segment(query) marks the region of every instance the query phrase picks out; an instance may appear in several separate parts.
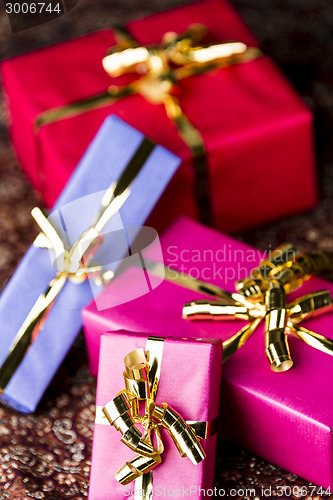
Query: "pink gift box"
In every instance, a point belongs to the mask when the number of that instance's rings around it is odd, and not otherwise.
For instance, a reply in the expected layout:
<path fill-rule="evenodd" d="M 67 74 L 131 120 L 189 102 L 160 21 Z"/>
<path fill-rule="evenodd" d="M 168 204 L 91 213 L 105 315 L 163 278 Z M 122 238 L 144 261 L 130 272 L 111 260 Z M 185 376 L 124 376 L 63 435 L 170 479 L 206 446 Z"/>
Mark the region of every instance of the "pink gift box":
<path fill-rule="evenodd" d="M 265 351 L 264 330 L 261 324 L 243 347 L 224 364 L 221 399 L 224 410 L 221 414 L 220 431 L 221 435 L 240 444 L 271 462 L 324 487 L 333 486 L 332 465 L 332 449 L 333 407 L 331 403 L 331 382 L 333 378 L 333 358 L 312 348 L 299 339 L 291 337 L 289 343 L 294 365 L 289 371 L 282 373 L 272 373 Z M 137 330 L 160 336 L 171 334 L 182 337 L 218 338 L 225 340 L 238 331 L 245 323 L 239 320 L 220 322 L 197 321 L 193 322 L 182 319 L 182 310 L 184 303 L 204 298 L 203 294 L 192 291 L 169 281 L 165 281 L 149 293 L 122 305 L 111 307 L 116 293 L 125 300 L 128 287 L 139 286 L 140 279 L 137 268 L 130 268 L 104 291 L 105 299 L 110 301 L 110 309 L 98 312 L 93 302 L 83 312 L 91 370 L 95 374 L 100 333 L 106 330 L 124 328 L 130 331 Z M 255 249 L 185 218 L 180 218 L 162 235 L 161 242 L 166 264 L 173 268 L 208 282 L 221 286 L 229 291 L 234 291 L 234 281 L 246 277 L 259 262 L 263 254 Z M 332 313 L 300 323 L 309 329 L 332 338 Z M 288 301 L 316 290 L 329 289 L 333 293 L 333 284 L 313 276 L 298 290 L 288 297 Z M 145 257 L 154 259 L 153 251 Z"/>
<path fill-rule="evenodd" d="M 202 135 L 207 151 L 213 222 L 218 229 L 230 232 L 311 208 L 316 204 L 316 190 L 311 112 L 266 55 L 254 60 L 213 71 L 182 80 L 176 93 L 185 114 Z M 52 206 L 102 122 L 110 113 L 115 114 L 146 135 L 182 158 L 183 163 L 154 211 L 150 224 L 157 228 L 167 227 L 179 214 L 198 217 L 194 194 L 194 170 L 190 151 L 180 137 L 175 126 L 168 118 L 163 105 L 153 105 L 140 96 L 134 95 L 97 109 L 43 126 L 37 133 L 34 127 L 35 118 L 44 111 L 105 92 L 110 85 L 121 85 L 128 82 L 128 77 L 112 78 L 102 68 L 102 60 L 107 50 L 115 44 L 114 32 L 105 30 L 4 61 L 1 65 L 1 73 L 11 119 L 10 134 L 19 162 L 35 188 L 40 192 L 48 207 Z M 159 44 L 166 31 L 181 33 L 194 23 L 201 23 L 207 26 L 209 31 L 204 43 L 215 43 L 232 40 L 238 40 L 255 47 L 257 41 L 232 7 L 224 0 L 205 0 L 131 22 L 127 27 L 134 38 L 141 44 Z M 265 197 L 272 176 L 274 176 L 274 189 Z"/>
<path fill-rule="evenodd" d="M 221 375 L 222 346 L 219 340 L 204 340 L 166 338 L 163 344 L 163 353 L 160 380 L 156 398 L 156 402 L 161 404 L 165 402 L 182 415 L 185 420 L 198 421 L 213 421 L 217 417 L 219 409 L 219 390 Z M 208 456 L 196 466 L 187 458 L 182 458 L 168 433 L 162 429 L 162 437 L 165 449 L 162 455 L 162 463 L 153 469 L 153 487 L 154 497 L 163 495 L 163 491 L 169 492 L 166 496 L 186 496 L 185 492 L 191 491 L 191 498 L 202 498 L 198 488 L 208 490 L 213 484 L 216 441 L 216 434 L 200 442 Z M 108 423 L 98 423 L 101 419 L 95 420 L 89 495 L 89 500 L 119 500 L 125 497 L 133 498 L 130 492 L 136 487 L 134 482 L 122 487 L 116 480 L 113 475 L 128 461 L 134 457 L 134 452 L 120 442 L 121 434 Z M 101 340 L 101 348 L 96 402 L 97 412 L 125 388 L 123 376 L 124 368 L 124 357 L 133 350 L 145 347 L 148 335 L 120 331 L 103 334 Z"/>

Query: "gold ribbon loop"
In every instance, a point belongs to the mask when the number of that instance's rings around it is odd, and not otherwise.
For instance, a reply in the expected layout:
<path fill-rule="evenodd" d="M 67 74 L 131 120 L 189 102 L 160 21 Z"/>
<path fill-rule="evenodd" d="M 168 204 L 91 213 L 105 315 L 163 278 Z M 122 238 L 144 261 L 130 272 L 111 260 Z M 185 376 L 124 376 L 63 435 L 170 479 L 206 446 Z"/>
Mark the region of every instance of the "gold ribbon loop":
<path fill-rule="evenodd" d="M 111 401 L 103 408 L 103 412 L 110 424 L 116 428 L 122 435 L 121 441 L 135 452 L 147 457 L 150 457 L 158 453 L 152 445 L 142 439 L 142 434 L 135 425 L 135 417 L 132 416 L 131 407 L 127 393 L 123 392 Z"/>
<path fill-rule="evenodd" d="M 196 65 L 200 65 L 213 62 L 220 63 L 227 61 L 243 54 L 249 49 L 244 43 L 238 42 L 230 42 L 228 43 L 224 43 L 213 45 L 206 47 L 194 47 L 186 46 L 175 52 L 169 57 L 172 61 L 180 66 L 191 65 L 192 69 Z"/>
<path fill-rule="evenodd" d="M 292 333 L 311 346 L 329 355 L 333 355 L 333 341 L 323 336 L 299 326 L 299 322 L 333 311 L 333 300 L 329 290 L 321 290 L 305 295 L 286 305 L 285 296 L 299 286 L 314 273 L 333 269 L 333 254 L 328 252 L 314 252 L 302 255 L 292 245 L 285 243 L 273 251 L 269 258 L 262 261 L 256 269 L 252 271 L 251 276 L 237 282 L 235 287 L 244 295 L 243 306 L 241 300 L 233 294 L 227 294 L 227 300 L 219 300 L 215 301 L 201 300 L 185 304 L 183 308 L 183 318 L 193 320 L 215 320 L 248 319 L 252 321 L 229 339 L 223 342 L 223 363 L 240 348 L 253 333 L 264 317 L 265 319 L 265 335 L 266 353 L 273 371 L 282 372 L 291 368 L 293 364 L 290 354 L 288 343 L 287 333 Z M 189 282 L 186 288 L 195 289 L 194 280 L 189 276 L 182 274 L 182 283 Z M 196 285 L 197 291 L 201 291 L 198 286 Z M 252 303 L 251 308 L 247 306 Z"/>
<path fill-rule="evenodd" d="M 122 485 L 126 485 L 131 482 L 135 480 L 144 474 L 150 471 L 162 462 L 161 455 L 157 455 L 153 457 L 147 457 L 139 455 L 131 460 L 132 461 L 126 463 L 115 475 L 116 480 Z"/>
<path fill-rule="evenodd" d="M 133 351 L 126 356 L 124 360 L 126 370 L 123 375 L 125 383 L 126 390 L 139 400 L 146 400 L 150 399 L 150 389 L 148 380 L 147 369 L 147 364 L 143 349 Z"/>
<path fill-rule="evenodd" d="M 191 320 L 210 320 L 214 317 L 216 320 L 227 321 L 234 319 L 247 320 L 262 317 L 265 309 L 259 304 L 253 305 L 246 302 L 243 305 L 235 301 L 233 304 L 216 300 L 217 301 L 198 300 L 190 303 L 186 303 L 183 308 L 183 318 Z"/>
<path fill-rule="evenodd" d="M 181 415 L 165 403 L 161 406 L 156 404 L 153 412 L 153 417 L 157 418 L 160 422 L 160 425 L 164 427 L 169 433 L 182 457 L 187 457 L 196 465 L 205 458 L 206 455 L 197 437 L 194 432 L 181 416 Z"/>
<path fill-rule="evenodd" d="M 265 296 L 266 313 L 265 318 L 265 337 L 266 353 L 271 365 L 272 370 L 278 372 L 286 371 L 292 367 L 293 363 L 291 359 L 286 333 L 287 315 L 285 296 L 285 292 L 283 286 L 278 282 L 272 281 Z"/>
<path fill-rule="evenodd" d="M 235 286 L 237 290 L 249 299 L 255 301 L 263 299 L 263 295 L 267 288 L 267 281 L 270 273 L 276 269 L 279 271 L 284 264 L 290 265 L 296 257 L 298 252 L 292 244 L 284 243 L 271 252 L 269 258 L 266 258 L 260 262 L 258 267 L 251 271 L 251 276 L 236 282 Z"/>
<path fill-rule="evenodd" d="M 48 242 L 48 247 L 54 251 L 56 260 L 56 266 L 59 271 L 62 272 L 65 270 L 65 263 L 64 259 L 65 253 L 65 244 L 59 234 L 56 228 L 54 228 L 50 221 L 38 207 L 32 208 L 31 214 L 34 219 L 38 225 L 42 232 L 38 235 L 39 239 L 41 234 L 45 237 Z M 37 242 L 40 240 L 34 240 Z"/>
<path fill-rule="evenodd" d="M 293 302 L 288 305 L 288 315 L 289 319 L 293 324 L 316 317 L 325 313 L 333 311 L 333 302 L 331 294 L 328 290 L 320 290 L 301 297 L 297 299 Z"/>
<path fill-rule="evenodd" d="M 116 77 L 128 72 L 138 72 L 139 70 L 138 65 L 142 66 L 144 64 L 147 66 L 145 71 L 148 71 L 148 64 L 150 59 L 150 55 L 146 47 L 131 47 L 129 48 L 125 48 L 121 50 L 113 50 L 110 54 L 105 57 L 102 62 L 104 70 L 111 76 Z"/>
<path fill-rule="evenodd" d="M 333 356 L 333 341 L 320 334 L 311 331 L 303 327 L 288 322 L 287 325 L 291 332 L 294 332 L 299 338 L 312 347 L 320 351 Z"/>

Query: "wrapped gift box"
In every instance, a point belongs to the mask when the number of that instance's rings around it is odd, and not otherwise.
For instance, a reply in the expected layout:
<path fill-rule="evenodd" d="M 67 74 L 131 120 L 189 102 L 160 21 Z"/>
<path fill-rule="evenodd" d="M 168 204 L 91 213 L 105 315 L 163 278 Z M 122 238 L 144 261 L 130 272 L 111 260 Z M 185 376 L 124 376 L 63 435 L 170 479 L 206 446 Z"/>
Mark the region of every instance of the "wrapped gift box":
<path fill-rule="evenodd" d="M 311 113 L 270 60 L 264 56 L 250 62 L 237 64 L 182 80 L 177 91 L 177 96 L 187 117 L 202 135 L 208 155 L 211 200 L 214 226 L 227 232 L 236 230 L 312 207 L 317 199 L 314 175 L 314 160 Z M 110 78 L 102 67 L 102 59 L 115 42 L 113 31 L 102 31 L 80 38 L 4 61 L 0 67 L 10 115 L 10 134 L 20 163 L 36 189 L 41 192 L 48 207 L 52 206 L 103 119 L 111 112 L 119 116 L 149 137 L 181 157 L 183 164 L 158 204 L 150 225 L 159 229 L 165 227 L 180 213 L 194 217 L 198 216 L 194 196 L 194 171 L 190 151 L 178 134 L 176 127 L 167 117 L 164 106 L 148 103 L 142 96 L 134 95 L 91 111 L 34 129 L 34 122 L 41 112 L 105 92 L 110 85 L 121 85 L 128 82 L 128 77 Z M 210 43 L 238 40 L 255 47 L 257 42 L 234 10 L 224 0 L 206 0 L 128 23 L 127 29 L 140 44 L 160 43 L 164 32 L 174 31 L 181 34 L 193 23 L 203 23 L 210 31 L 203 42 Z M 274 175 L 274 189 L 269 189 L 269 181 Z"/>
<path fill-rule="evenodd" d="M 52 224 L 58 226 L 59 235 L 72 246 L 77 240 L 96 220 L 105 191 L 112 183 L 116 182 L 129 163 L 138 156 L 138 151 L 145 140 L 142 134 L 115 117 L 111 117 L 106 120 L 59 199 L 51 216 Z M 34 410 L 49 383 L 82 326 L 81 310 L 99 290 L 91 287 L 89 280 L 77 285 L 68 279 L 63 288 L 57 297 L 41 330 L 1 394 L 1 400 L 20 411 L 29 412 Z M 180 160 L 160 146 L 151 144 L 151 152 L 144 161 L 141 169 L 131 184 L 131 192 L 119 212 L 115 214 L 104 228 L 104 241 L 95 256 L 96 262 L 105 265 L 105 269 L 114 272 L 120 259 L 128 255 L 128 236 L 125 231 L 126 226 L 141 225 L 145 220 L 179 164 Z M 12 342 L 39 296 L 45 292 L 50 282 L 57 273 L 53 265 L 54 258 L 47 249 L 32 246 L 22 260 L 16 271 L 1 295 L 0 304 L 0 317 L 2 328 L 0 347 L 0 369 L 8 355 Z M 132 228 L 131 238 L 139 228 Z M 158 168 L 163 162 L 163 169 Z"/>
<path fill-rule="evenodd" d="M 166 338 L 163 343 L 163 350 L 160 379 L 156 399 L 156 403 L 166 402 L 186 420 L 207 422 L 216 420 L 219 409 L 219 391 L 221 372 L 222 344 L 218 340 L 206 340 Z M 162 455 L 162 463 L 153 469 L 153 496 L 162 496 L 165 490 L 164 496 L 186 496 L 185 492 L 193 498 L 204 498 L 204 494 L 199 492 L 200 488 L 207 490 L 213 486 L 216 439 L 216 434 L 200 442 L 208 456 L 196 466 L 187 458 L 182 458 L 168 433 L 162 429 L 162 438 L 165 449 Z M 122 499 L 124 496 L 133 498 L 130 493 L 136 486 L 133 482 L 123 486 L 117 482 L 114 476 L 121 466 L 133 458 L 134 452 L 120 442 L 121 434 L 106 421 L 99 417 L 95 422 L 94 431 L 89 496 L 90 500 Z M 96 404 L 96 415 L 103 415 L 100 410 L 124 388 L 124 357 L 130 352 L 136 349 L 145 349 L 148 334 L 121 332 L 110 332 L 102 336 Z"/>
<path fill-rule="evenodd" d="M 226 362 L 223 369 L 221 400 L 223 405 L 219 432 L 226 438 L 234 441 L 271 462 L 324 487 L 333 486 L 332 467 L 332 442 L 333 408 L 330 402 L 331 383 L 333 375 L 333 360 L 331 356 L 315 350 L 298 339 L 291 337 L 289 343 L 294 365 L 289 371 L 281 373 L 272 372 L 265 353 L 264 327 L 262 323 L 252 335 L 243 347 Z M 212 338 L 228 339 L 245 325 L 244 321 L 190 321 L 182 319 L 182 308 L 185 303 L 204 298 L 203 294 L 181 286 L 175 282 L 166 280 L 148 294 L 128 303 L 98 312 L 93 302 L 83 310 L 85 331 L 92 372 L 96 375 L 99 340 L 100 334 L 105 330 L 125 328 L 130 331 L 144 331 L 151 335 L 164 336 L 170 332 L 177 337 Z M 234 280 L 246 278 L 263 257 L 261 252 L 185 218 L 181 218 L 162 235 L 161 242 L 165 263 L 179 272 L 174 274 L 175 278 L 183 273 L 224 288 L 229 291 L 234 291 Z M 109 298 L 112 307 L 112 296 L 125 294 L 129 287 L 139 286 L 140 279 L 137 268 L 129 268 L 102 293 Z M 288 301 L 316 290 L 329 289 L 333 293 L 333 284 L 313 276 L 298 290 L 288 297 Z M 302 323 L 306 328 L 332 338 L 332 313 Z M 147 261 L 158 259 L 153 250 L 142 257 Z"/>

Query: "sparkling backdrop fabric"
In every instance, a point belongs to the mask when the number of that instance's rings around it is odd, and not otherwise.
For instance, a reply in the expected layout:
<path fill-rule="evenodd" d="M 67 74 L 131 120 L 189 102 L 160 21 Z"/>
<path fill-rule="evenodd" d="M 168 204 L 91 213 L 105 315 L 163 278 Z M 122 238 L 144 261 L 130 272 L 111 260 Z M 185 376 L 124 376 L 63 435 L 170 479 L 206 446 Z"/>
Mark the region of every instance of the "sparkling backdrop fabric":
<path fill-rule="evenodd" d="M 267 249 L 287 240 L 306 250 L 314 249 L 333 250 L 333 149 L 331 143 L 333 124 L 333 101 L 332 97 L 333 69 L 332 51 L 333 5 L 327 0 L 295 0 L 291 3 L 286 0 L 261 0 L 260 5 L 253 0 L 235 0 L 233 1 L 260 41 L 265 52 L 277 62 L 314 112 L 317 142 L 318 173 L 321 202 L 313 212 L 303 214 L 237 235 L 245 241 L 262 249 Z M 0 499 L 61 499 L 80 500 L 87 497 L 88 489 L 96 381 L 89 374 L 82 334 L 65 360 L 35 414 L 30 416 L 21 415 L 0 406 Z M 13 34 L 2 4 L 0 8 L 0 59 L 119 23 L 124 23 L 131 19 L 185 3 L 181 0 L 129 0 L 125 3 L 112 0 L 80 0 L 78 6 L 60 18 L 35 28 Z M 29 212 L 39 202 L 20 170 L 9 143 L 4 103 L 1 94 L 0 111 L 0 287 L 4 286 L 22 256 L 38 232 Z M 304 487 L 311 499 L 309 483 L 254 456 L 244 450 L 220 440 L 216 463 L 216 487 L 225 489 L 225 497 L 246 499 L 250 494 L 246 488 L 256 488 L 257 498 L 275 497 L 279 486 L 286 486 L 286 498 L 298 498 L 297 488 Z M 320 495 L 314 490 L 312 498 L 330 499 L 333 495 Z M 272 488 L 272 493 L 262 493 L 262 487 Z M 269 196 L 270 182 L 269 178 L 265 195 Z"/>

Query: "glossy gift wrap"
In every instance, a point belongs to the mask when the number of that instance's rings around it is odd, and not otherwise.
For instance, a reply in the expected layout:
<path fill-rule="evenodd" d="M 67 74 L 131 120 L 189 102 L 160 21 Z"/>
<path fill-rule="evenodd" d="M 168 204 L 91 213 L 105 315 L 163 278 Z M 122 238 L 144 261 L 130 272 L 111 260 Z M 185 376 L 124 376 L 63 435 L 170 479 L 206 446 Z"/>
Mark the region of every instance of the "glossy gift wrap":
<path fill-rule="evenodd" d="M 154 496 L 187 496 L 191 490 L 192 498 L 204 498 L 204 493 L 200 492 L 200 488 L 207 490 L 213 486 L 216 439 L 216 434 L 212 428 L 219 411 L 219 391 L 221 372 L 222 346 L 220 341 L 214 340 L 165 338 L 165 340 L 148 340 L 149 335 L 120 331 L 107 333 L 102 336 L 96 406 L 96 418 L 94 430 L 89 499 L 94 500 L 120 499 L 131 494 L 138 486 L 137 481 L 122 485 L 114 477 L 122 465 L 133 459 L 134 452 L 120 440 L 122 437 L 103 415 L 102 408 L 110 412 L 111 402 L 117 394 L 124 389 L 124 357 L 136 349 L 143 349 L 146 353 L 150 344 L 150 353 L 155 352 L 152 344 L 157 344 L 158 362 L 161 371 L 155 400 L 158 405 L 166 403 L 182 416 L 185 421 L 207 422 L 211 424 L 210 438 L 199 440 L 206 457 L 195 466 L 188 457 L 182 457 L 166 428 L 160 429 L 164 450 L 161 456 L 162 460 L 152 471 L 152 482 L 150 489 Z"/>
<path fill-rule="evenodd" d="M 111 117 L 106 120 L 59 199 L 49 219 L 51 226 L 38 209 L 33 211 L 41 221 L 42 231 L 28 251 L 2 293 L 0 301 L 0 318 L 2 325 L 0 345 L 0 380 L 2 392 L 1 400 L 24 413 L 33 411 L 82 326 L 81 309 L 91 301 L 101 290 L 101 285 L 86 277 L 86 262 L 82 262 L 80 245 L 76 249 L 76 243 L 83 235 L 88 236 L 81 246 L 88 242 L 88 250 L 95 252 L 92 278 L 101 278 L 100 266 L 112 276 L 121 260 L 129 255 L 128 242 L 134 237 L 149 214 L 161 193 L 179 165 L 179 159 L 161 147 L 147 140 L 142 134 L 115 117 Z M 18 366 L 8 365 L 8 360 L 13 358 L 13 344 L 17 347 L 30 335 L 31 339 L 25 348 L 26 352 Z M 26 318 L 31 317 L 31 311 L 47 300 L 46 296 L 50 298 L 52 307 L 47 307 L 45 313 L 36 315 L 28 326 Z M 123 197 L 123 201 L 115 210 L 109 221 L 105 210 Z M 124 191 L 127 181 L 123 174 L 131 169 L 132 180 Z M 112 191 L 113 199 L 106 200 L 104 196 Z M 54 242 L 52 251 L 45 248 L 49 242 Z M 96 219 L 100 221 L 97 228 Z M 70 250 L 62 250 L 68 246 Z"/>
<path fill-rule="evenodd" d="M 202 138 L 207 155 L 209 200 L 211 205 L 213 226 L 228 232 L 280 217 L 312 207 L 316 200 L 312 127 L 312 114 L 273 63 L 263 55 L 247 62 L 234 63 L 180 80 L 172 92 L 184 114 Z M 36 127 L 36 123 L 43 113 L 58 107 L 106 93 L 110 87 L 121 86 L 138 79 L 138 75 L 124 75 L 112 78 L 103 70 L 102 61 L 107 51 L 115 45 L 115 32 L 105 30 L 4 61 L 0 67 L 11 120 L 10 134 L 18 159 L 35 188 L 40 192 L 48 207 L 52 206 L 76 165 L 105 117 L 112 112 L 154 140 L 182 158 L 183 163 L 158 205 L 151 221 L 152 226 L 160 229 L 167 226 L 179 214 L 200 218 L 194 194 L 196 177 L 199 191 L 205 190 L 206 180 L 205 168 L 195 174 L 190 148 L 180 136 L 174 121 L 168 117 L 162 100 L 154 103 L 154 95 L 131 95 L 80 114 Z M 184 33 L 191 25 L 202 24 L 208 31 L 201 44 L 207 45 L 234 40 L 242 42 L 249 47 L 257 47 L 257 41 L 231 6 L 225 0 L 205 0 L 128 23 L 127 30 L 139 45 L 160 44 L 166 32 Z M 274 188 L 265 196 L 270 177 L 274 175 Z"/>
<path fill-rule="evenodd" d="M 332 444 L 333 408 L 330 402 L 331 383 L 333 375 L 333 357 L 311 347 L 297 338 L 290 336 L 289 341 L 290 351 L 294 364 L 290 370 L 280 373 L 272 371 L 265 352 L 264 324 L 261 324 L 239 350 L 224 363 L 221 396 L 221 413 L 219 433 L 226 438 L 236 442 L 271 462 L 324 487 L 333 486 L 332 467 Z M 111 308 L 98 312 L 92 303 L 83 310 L 84 322 L 92 374 L 96 374 L 99 338 L 102 331 L 122 329 L 144 331 L 151 335 L 164 336 L 171 331 L 176 337 L 211 338 L 228 339 L 242 328 L 246 323 L 241 319 L 229 321 L 189 321 L 182 318 L 184 304 L 209 297 L 201 286 L 200 294 L 190 283 L 186 275 L 234 292 L 236 280 L 246 278 L 263 258 L 263 252 L 257 250 L 188 219 L 182 217 L 162 235 L 161 240 L 165 263 L 173 270 L 167 274 L 169 278 L 149 293 L 126 304 L 112 307 L 112 297 L 116 294 L 126 294 L 129 285 L 139 286 L 140 278 L 136 268 L 129 269 L 102 292 Z M 318 317 L 304 321 L 300 325 L 332 339 L 333 313 L 329 312 Z M 314 291 L 326 289 L 333 293 L 333 284 L 318 277 L 311 277 L 298 290 L 286 297 L 288 303 L 299 297 Z M 153 251 L 144 256 L 148 270 L 152 268 L 151 261 L 158 259 Z"/>

